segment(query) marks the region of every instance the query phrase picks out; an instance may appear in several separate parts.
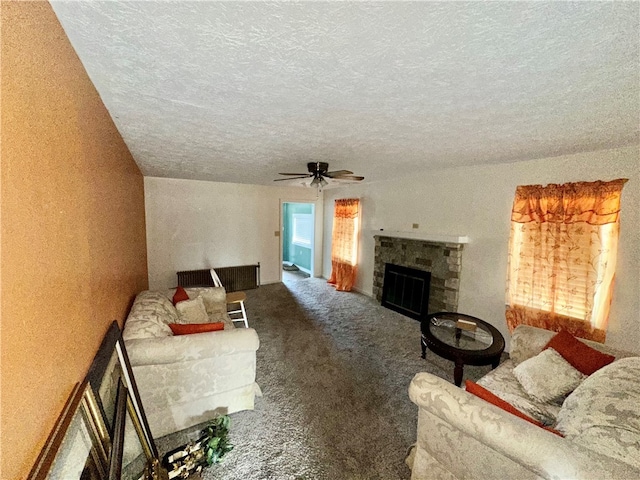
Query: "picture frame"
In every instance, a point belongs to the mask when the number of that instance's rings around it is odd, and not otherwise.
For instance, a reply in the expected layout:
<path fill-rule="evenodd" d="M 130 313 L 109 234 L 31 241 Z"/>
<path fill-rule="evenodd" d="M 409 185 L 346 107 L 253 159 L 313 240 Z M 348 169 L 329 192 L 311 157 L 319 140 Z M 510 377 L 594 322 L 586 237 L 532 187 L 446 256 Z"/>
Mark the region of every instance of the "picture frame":
<path fill-rule="evenodd" d="M 73 480 L 87 479 L 94 480 L 107 480 L 108 452 L 103 442 L 102 438 L 107 429 L 100 415 L 96 416 L 98 409 L 97 403 L 87 380 L 75 385 L 57 421 L 28 477 L 29 480 L 52 480 L 56 479 Z"/>

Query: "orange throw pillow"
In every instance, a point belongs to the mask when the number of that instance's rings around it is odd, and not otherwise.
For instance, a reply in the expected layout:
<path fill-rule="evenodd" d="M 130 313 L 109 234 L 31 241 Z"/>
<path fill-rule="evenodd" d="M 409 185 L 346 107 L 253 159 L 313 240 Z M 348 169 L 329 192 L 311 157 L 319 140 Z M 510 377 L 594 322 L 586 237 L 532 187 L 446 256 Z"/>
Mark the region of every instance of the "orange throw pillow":
<path fill-rule="evenodd" d="M 169 324 L 174 336 L 179 335 L 183 335 L 223 330 L 224 328 L 224 322 L 215 322 L 213 323 L 189 324 Z"/>
<path fill-rule="evenodd" d="M 590 375 L 599 369 L 611 363 L 615 360 L 614 356 L 603 353 L 590 347 L 579 340 L 565 330 L 562 330 L 551 339 L 543 349 L 552 348 L 558 352 L 563 358 L 575 368 L 585 375 Z"/>
<path fill-rule="evenodd" d="M 178 286 L 172 300 L 174 306 L 179 302 L 187 300 L 189 300 L 189 297 L 185 290 L 182 286 Z"/>
<path fill-rule="evenodd" d="M 490 391 L 470 380 L 466 380 L 465 385 L 466 391 L 500 408 L 510 413 L 550 432 L 563 437 L 563 434 L 556 430 L 545 426 L 540 422 L 534 419 L 517 409 L 507 402 L 494 394 Z"/>

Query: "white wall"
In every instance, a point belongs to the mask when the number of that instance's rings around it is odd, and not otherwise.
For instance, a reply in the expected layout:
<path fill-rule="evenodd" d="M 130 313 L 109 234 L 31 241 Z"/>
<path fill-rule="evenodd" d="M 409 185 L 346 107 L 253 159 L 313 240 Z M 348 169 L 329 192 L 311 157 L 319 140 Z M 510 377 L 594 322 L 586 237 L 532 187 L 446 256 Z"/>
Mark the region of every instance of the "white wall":
<path fill-rule="evenodd" d="M 640 151 L 638 146 L 500 165 L 452 168 L 413 175 L 404 179 L 361 185 L 354 185 L 325 191 L 324 258 L 323 276 L 328 277 L 331 268 L 330 257 L 333 203 L 336 198 L 360 197 L 362 206 L 362 227 L 359 274 L 355 287 L 365 294 L 372 295 L 374 255 L 374 229 L 412 231 L 412 223 L 419 223 L 418 232 L 451 235 L 468 235 L 471 241 L 463 249 L 459 310 L 486 320 L 494 325 L 509 339 L 504 313 L 504 308 L 510 214 L 516 185 L 605 180 L 628 178 L 622 197 L 621 231 L 616 282 L 606 343 L 620 348 L 640 352 L 640 204 Z"/>
<path fill-rule="evenodd" d="M 275 187 L 188 180 L 144 177 L 145 196 L 149 289 L 169 288 L 176 285 L 176 271 L 249 264 L 261 262 L 261 282 L 265 284 L 279 281 L 281 273 L 281 237 L 274 235 L 281 230 L 281 201 L 312 202 L 316 204 L 316 275 L 320 276 L 322 265 L 322 196 L 318 200 L 315 189 L 296 187 Z"/>

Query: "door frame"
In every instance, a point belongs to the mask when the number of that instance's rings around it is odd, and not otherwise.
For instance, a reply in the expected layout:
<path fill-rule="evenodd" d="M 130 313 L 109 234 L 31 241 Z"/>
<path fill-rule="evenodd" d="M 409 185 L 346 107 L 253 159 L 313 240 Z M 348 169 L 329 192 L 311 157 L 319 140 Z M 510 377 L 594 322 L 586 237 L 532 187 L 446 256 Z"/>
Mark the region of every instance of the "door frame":
<path fill-rule="evenodd" d="M 311 277 L 316 277 L 321 276 L 322 270 L 322 208 L 323 204 L 321 198 L 316 200 L 293 198 L 281 198 L 279 209 L 280 226 L 279 245 L 279 281 L 282 282 L 283 272 L 282 268 L 283 258 L 284 236 L 284 204 L 289 203 L 293 203 L 308 204 L 312 205 L 313 225 L 313 229 L 311 261 Z"/>

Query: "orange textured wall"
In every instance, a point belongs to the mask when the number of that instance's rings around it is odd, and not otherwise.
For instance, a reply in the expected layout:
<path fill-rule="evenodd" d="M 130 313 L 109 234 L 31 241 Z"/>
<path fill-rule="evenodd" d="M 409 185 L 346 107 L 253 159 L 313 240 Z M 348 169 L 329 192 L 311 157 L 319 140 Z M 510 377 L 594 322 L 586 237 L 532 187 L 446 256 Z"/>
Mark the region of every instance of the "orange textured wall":
<path fill-rule="evenodd" d="M 116 319 L 122 324 L 135 293 L 147 287 L 147 274 L 143 178 L 48 2 L 1 1 L 1 225 L 1 450 L 0 479 L 22 478 L 27 475 L 75 383 L 82 380 L 110 323 Z"/>

